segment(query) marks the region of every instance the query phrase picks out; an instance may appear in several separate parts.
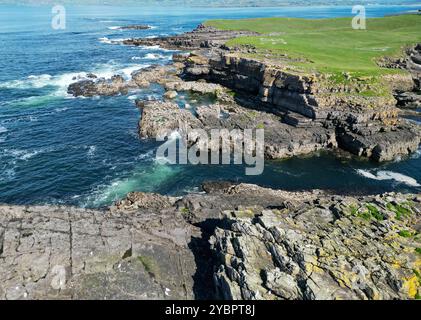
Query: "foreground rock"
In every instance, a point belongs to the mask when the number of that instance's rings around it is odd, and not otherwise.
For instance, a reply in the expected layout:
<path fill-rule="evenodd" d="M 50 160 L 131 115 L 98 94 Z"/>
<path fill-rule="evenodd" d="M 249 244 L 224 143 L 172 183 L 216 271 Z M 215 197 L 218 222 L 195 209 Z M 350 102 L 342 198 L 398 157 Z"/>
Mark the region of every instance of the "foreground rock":
<path fill-rule="evenodd" d="M 193 276 L 196 268 L 194 256 L 188 247 L 193 227 L 186 224 L 181 216 L 171 213 L 166 216 L 163 212 L 146 210 L 129 213 L 108 213 L 81 209 L 54 207 L 18 207 L 0 206 L 0 298 L 9 300 L 22 299 L 193 299 Z"/>
<path fill-rule="evenodd" d="M 281 205 L 264 210 L 246 206 L 233 211 L 225 211 L 227 228 L 218 228 L 211 240 L 212 248 L 219 258 L 220 266 L 216 274 L 215 281 L 219 291 L 225 299 L 285 299 L 289 300 L 372 299 L 402 299 L 419 297 L 421 281 L 419 274 L 421 257 L 419 253 L 420 209 L 419 197 L 390 194 L 381 196 L 356 198 L 346 197 L 328 197 L 312 194 L 303 194 L 298 198 L 288 196 L 281 192 L 272 191 L 274 197 L 287 197 Z M 250 191 L 251 186 L 240 186 L 232 189 L 228 193 L 240 194 Z"/>
<path fill-rule="evenodd" d="M 420 296 L 421 246 L 420 239 L 421 195 L 386 194 L 379 196 L 334 196 L 320 191 L 306 192 L 286 192 L 262 188 L 254 185 L 236 185 L 221 183 L 206 183 L 207 194 L 191 194 L 179 199 L 152 194 L 133 193 L 106 211 L 99 211 L 62 207 L 32 207 L 0 206 L 0 299 L 7 299 L 267 299 L 412 299 Z"/>

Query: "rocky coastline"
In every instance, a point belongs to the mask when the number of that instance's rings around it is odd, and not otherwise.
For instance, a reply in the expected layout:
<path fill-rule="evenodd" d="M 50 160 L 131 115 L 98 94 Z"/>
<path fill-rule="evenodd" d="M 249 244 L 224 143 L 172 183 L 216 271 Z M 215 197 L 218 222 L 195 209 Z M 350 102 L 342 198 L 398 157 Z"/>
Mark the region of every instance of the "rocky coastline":
<path fill-rule="evenodd" d="M 277 159 L 310 153 L 322 149 L 342 149 L 355 155 L 379 162 L 390 161 L 410 154 L 418 150 L 421 140 L 421 130 L 418 126 L 400 117 L 401 108 L 418 106 L 421 64 L 420 45 L 407 50 L 407 57 L 396 61 L 385 59 L 378 63 L 388 67 L 410 70 L 407 76 L 400 75 L 390 76 L 388 83 L 393 86 L 394 96 L 366 97 L 357 93 L 368 88 L 357 82 L 347 86 L 338 86 L 322 75 L 314 74 L 304 75 L 288 68 L 288 58 L 250 58 L 246 55 L 254 52 L 252 48 L 229 48 L 224 44 L 228 39 L 251 34 L 243 31 L 222 31 L 201 24 L 197 29 L 179 36 L 145 39 L 126 39 L 125 44 L 139 46 L 154 46 L 189 51 L 174 55 L 172 64 L 165 66 L 154 66 L 132 73 L 132 79 L 125 82 L 117 76 L 110 80 L 98 79 L 81 81 L 69 86 L 69 93 L 76 96 L 109 95 L 124 94 L 131 89 L 148 87 L 152 83 L 159 83 L 166 89 L 165 101 L 143 102 L 136 103 L 144 113 L 138 126 L 141 138 L 152 138 L 161 130 L 180 130 L 197 127 L 207 130 L 218 128 L 234 129 L 239 128 L 265 128 L 265 155 L 267 159 Z M 179 93 L 188 91 L 214 95 L 215 103 L 196 110 L 190 115 L 184 110 L 177 110 L 175 103 L 170 103 Z"/>
<path fill-rule="evenodd" d="M 205 183 L 201 192 L 180 197 L 134 192 L 110 207 L 96 210 L 54 206 L 0 206 L 0 299 L 144 299 L 333 300 L 343 299 L 364 300 L 419 299 L 421 295 L 421 195 L 393 193 L 360 196 L 336 195 L 325 191 L 289 192 L 250 185 L 218 181 Z M 398 61 L 386 60 L 381 63 L 391 68 L 403 68 L 410 71 L 409 75 L 389 79 L 394 85 L 394 96 L 364 97 L 357 95 L 358 84 L 337 87 L 321 75 L 302 75 L 288 68 L 288 57 L 280 57 L 275 64 L 271 57 L 252 58 L 254 48 L 228 48 L 225 43 L 231 38 L 254 34 L 247 31 L 223 31 L 201 25 L 194 31 L 175 37 L 124 40 L 125 45 L 152 46 L 188 51 L 175 54 L 171 65 L 153 66 L 133 72 L 130 79 L 117 75 L 107 80 L 91 74 L 69 86 L 68 93 L 76 97 L 126 95 L 132 90 L 148 87 L 155 82 L 166 90 L 163 100 L 135 101 L 143 114 L 139 122 L 139 137 L 154 139 L 161 130 L 185 132 L 189 129 L 265 129 L 265 158 L 277 159 L 306 154 L 323 149 L 340 149 L 378 162 L 389 161 L 416 151 L 421 142 L 421 130 L 418 126 L 400 117 L 400 108 L 418 105 L 420 86 L 420 44 L 408 50 L 407 57 Z M 180 92 L 194 92 L 212 97 L 209 104 L 190 110 L 180 108 L 175 99 Z"/>

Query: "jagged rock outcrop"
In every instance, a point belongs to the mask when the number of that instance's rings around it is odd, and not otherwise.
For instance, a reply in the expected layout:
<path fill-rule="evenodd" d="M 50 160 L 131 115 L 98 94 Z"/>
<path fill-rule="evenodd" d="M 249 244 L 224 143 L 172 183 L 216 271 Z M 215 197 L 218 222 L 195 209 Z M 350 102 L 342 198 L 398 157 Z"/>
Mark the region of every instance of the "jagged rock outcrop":
<path fill-rule="evenodd" d="M 421 257 L 419 253 L 420 209 L 419 197 L 390 194 L 373 197 L 327 197 L 314 194 L 302 194 L 300 199 L 287 197 L 282 204 L 266 210 L 244 206 L 233 211 L 225 211 L 226 222 L 224 227 L 217 229 L 210 242 L 213 250 L 220 262 L 214 280 L 222 299 L 266 300 L 279 299 L 283 300 L 380 299 L 403 299 L 419 297 L 421 293 L 421 280 L 419 272 Z M 239 186 L 228 192 L 243 193 L 253 189 L 258 193 L 260 189 L 247 186 Z M 276 197 L 280 198 L 286 195 L 281 193 Z"/>
<path fill-rule="evenodd" d="M 415 108 L 421 106 L 421 44 L 418 44 L 413 47 L 407 48 L 405 56 L 398 59 L 395 59 L 386 57 L 379 62 L 379 64 L 385 67 L 392 68 L 403 69 L 409 71 L 412 77 L 413 83 L 404 90 L 399 88 L 395 90 L 395 97 L 400 107 L 411 108 Z"/>
<path fill-rule="evenodd" d="M 400 155 L 404 156 L 417 151 L 421 142 L 419 127 L 411 123 L 400 121 L 398 125 L 391 126 L 373 123 L 369 126 L 354 126 L 347 124 L 343 127 L 338 127 L 337 141 L 340 147 L 356 155 L 369 158 L 379 162 L 395 160 Z"/>
<path fill-rule="evenodd" d="M 188 110 L 180 108 L 176 103 L 170 102 L 151 101 L 141 103 L 142 115 L 139 125 L 139 133 L 142 138 L 155 138 L 160 134 L 168 134 L 172 132 L 177 132 L 189 146 L 195 145 L 201 150 L 208 151 L 218 151 L 222 146 L 222 140 L 215 145 L 210 144 L 199 139 L 195 136 L 188 136 L 192 130 L 203 129 L 208 133 L 207 138 L 211 138 L 211 129 L 226 129 L 234 135 L 227 137 L 232 147 L 237 136 L 234 131 L 238 129 L 264 129 L 265 134 L 264 149 L 265 158 L 270 159 L 284 158 L 302 154 L 307 154 L 321 149 L 334 148 L 337 144 L 334 130 L 324 128 L 320 126 L 315 126 L 308 128 L 293 127 L 280 121 L 279 117 L 269 113 L 244 108 L 234 103 L 228 104 L 217 103 L 196 108 L 194 114 Z"/>
<path fill-rule="evenodd" d="M 159 136 L 169 134 L 174 131 L 179 131 L 179 133 L 186 133 L 192 129 L 198 129 L 202 128 L 201 122 L 196 118 L 193 115 L 189 110 L 182 109 L 176 104 L 172 102 L 149 101 L 141 103 L 142 116 L 139 122 L 139 133 L 141 138 L 151 138 L 155 139 Z"/>
<path fill-rule="evenodd" d="M 167 81 L 178 81 L 180 78 L 175 77 L 180 71 L 180 66 L 175 63 L 174 64 L 162 66 L 160 65 L 154 65 L 135 71 L 131 74 L 131 79 L 126 80 L 125 78 L 120 75 L 114 75 L 109 79 L 99 78 L 95 75 L 91 74 L 84 78 L 80 79 L 73 79 L 77 81 L 69 85 L 67 93 L 77 97 L 82 96 L 86 97 L 99 96 L 112 96 L 121 94 L 126 95 L 131 89 L 145 88 L 149 87 L 152 83 L 158 83 L 163 84 Z"/>
<path fill-rule="evenodd" d="M 81 80 L 69 85 L 68 89 L 68 93 L 76 97 L 83 96 L 87 97 L 100 96 L 112 96 L 120 94 L 127 94 L 130 87 L 130 84 L 127 83 L 123 77 L 119 75 L 115 75 L 110 79 L 106 79 L 102 78 L 98 79 L 91 76 L 91 79 L 85 80 Z"/>
<path fill-rule="evenodd" d="M 140 87 L 148 87 L 152 83 L 158 83 L 163 84 L 169 81 L 174 81 L 178 79 L 174 76 L 178 74 L 177 65 L 173 64 L 171 65 L 165 65 L 163 66 L 159 65 L 155 65 L 136 71 L 132 73 L 132 80 Z"/>

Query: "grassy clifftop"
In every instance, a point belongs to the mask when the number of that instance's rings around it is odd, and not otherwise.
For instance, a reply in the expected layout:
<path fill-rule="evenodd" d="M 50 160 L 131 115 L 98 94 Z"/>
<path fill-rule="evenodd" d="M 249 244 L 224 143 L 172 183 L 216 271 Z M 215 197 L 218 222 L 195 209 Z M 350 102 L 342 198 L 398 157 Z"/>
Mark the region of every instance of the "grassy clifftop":
<path fill-rule="evenodd" d="M 206 25 L 225 30 L 247 30 L 260 33 L 261 36 L 243 37 L 230 40 L 227 44 L 231 46 L 249 45 L 255 47 L 258 54 L 267 54 L 283 56 L 287 56 L 290 60 L 289 64 L 300 70 L 332 74 L 339 82 L 346 81 L 342 77 L 346 72 L 346 77 L 370 77 L 371 81 L 379 75 L 402 72 L 379 67 L 376 61 L 382 57 L 395 57 L 403 54 L 403 47 L 421 42 L 421 15 L 404 15 L 389 17 L 367 19 L 367 30 L 353 30 L 351 24 L 352 18 L 320 19 L 315 20 L 292 18 L 271 18 L 236 20 L 214 20 L 206 22 Z"/>

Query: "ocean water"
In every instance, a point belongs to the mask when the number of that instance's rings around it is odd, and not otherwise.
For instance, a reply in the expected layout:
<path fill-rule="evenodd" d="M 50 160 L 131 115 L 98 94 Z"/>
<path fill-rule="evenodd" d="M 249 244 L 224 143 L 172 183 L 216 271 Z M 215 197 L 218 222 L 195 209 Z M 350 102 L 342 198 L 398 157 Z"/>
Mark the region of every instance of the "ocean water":
<path fill-rule="evenodd" d="M 134 105 L 135 98 L 161 97 L 163 90 L 158 86 L 133 92 L 126 96 L 93 98 L 71 98 L 66 93 L 67 87 L 75 77 L 91 72 L 106 78 L 117 73 L 128 77 L 132 71 L 154 64 L 169 63 L 173 52 L 156 48 L 142 48 L 123 46 L 118 41 L 132 37 L 149 37 L 176 34 L 191 30 L 202 21 L 215 18 L 240 18 L 281 16 L 315 18 L 351 16 L 351 7 L 210 9 L 164 8 L 80 7 L 67 7 L 66 29 L 58 31 L 51 28 L 51 7 L 0 6 L 0 203 L 21 204 L 65 204 L 89 207 L 98 207 L 107 205 L 133 191 L 147 191 L 178 195 L 191 191 L 198 191 L 201 183 L 207 180 L 227 180 L 253 183 L 290 190 L 327 189 L 343 193 L 367 193 L 387 191 L 421 191 L 421 161 L 419 152 L 407 158 L 380 165 L 354 158 L 348 155 L 336 156 L 327 152 L 280 161 L 267 162 L 262 176 L 246 177 L 243 166 L 163 166 L 154 161 L 157 142 L 138 139 L 137 128 L 140 113 Z M 384 6 L 370 6 L 367 15 L 374 17 L 413 9 L 416 7 Z M 116 27 L 130 24 L 147 24 L 153 26 L 151 30 L 121 31 Z"/>

